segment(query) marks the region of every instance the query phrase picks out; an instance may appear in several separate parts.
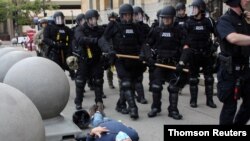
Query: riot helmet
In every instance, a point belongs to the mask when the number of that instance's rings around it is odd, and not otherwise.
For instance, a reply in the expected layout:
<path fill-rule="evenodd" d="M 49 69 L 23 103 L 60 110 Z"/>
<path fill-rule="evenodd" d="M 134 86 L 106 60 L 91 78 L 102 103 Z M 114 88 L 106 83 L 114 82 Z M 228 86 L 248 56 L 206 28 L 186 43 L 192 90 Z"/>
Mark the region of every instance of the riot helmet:
<path fill-rule="evenodd" d="M 116 20 L 118 18 L 118 14 L 114 12 L 112 12 L 108 14 L 108 19 L 109 21 L 114 20 Z"/>
<path fill-rule="evenodd" d="M 65 21 L 64 23 L 64 14 L 60 11 L 56 12 L 55 12 L 53 16 L 54 21 L 56 25 L 64 25 Z"/>
<path fill-rule="evenodd" d="M 83 25 L 85 22 L 85 16 L 82 12 L 81 14 L 77 15 L 76 20 L 76 24 L 79 25 Z"/>
<path fill-rule="evenodd" d="M 132 23 L 133 8 L 130 4 L 122 4 L 119 9 L 119 13 L 122 24 L 123 23 L 127 24 Z"/>
<path fill-rule="evenodd" d="M 48 23 L 48 20 L 46 18 L 42 18 L 41 20 L 40 18 L 39 24 L 42 28 L 46 27 Z"/>
<path fill-rule="evenodd" d="M 133 8 L 133 20 L 136 22 L 142 22 L 143 21 L 144 13 L 143 9 L 141 7 L 137 6 Z"/>
<path fill-rule="evenodd" d="M 176 11 L 174 7 L 169 5 L 170 6 L 165 6 L 161 11 L 160 16 L 159 14 L 160 20 L 159 22 L 160 26 L 169 27 L 167 26 L 172 26 L 174 20 L 175 14 L 176 16 Z"/>
<path fill-rule="evenodd" d="M 90 117 L 89 113 L 85 110 L 81 109 L 83 110 L 79 110 L 74 113 L 72 118 L 74 123 L 81 129 L 85 129 L 88 128 L 88 127 L 90 123 Z"/>
<path fill-rule="evenodd" d="M 177 13 L 177 17 L 185 17 L 186 15 L 185 10 L 186 12 L 186 7 L 184 3 L 180 2 L 178 4 L 177 2 L 176 9 Z"/>
<path fill-rule="evenodd" d="M 89 10 L 85 13 L 85 17 L 89 26 L 92 27 L 94 27 L 98 25 L 99 14 L 97 10 L 91 9 Z"/>
<path fill-rule="evenodd" d="M 200 14 L 205 14 L 206 10 L 206 2 L 205 4 L 204 0 L 193 0 L 192 4 L 189 6 L 189 15 L 192 16 L 196 16 Z"/>
<path fill-rule="evenodd" d="M 223 0 L 223 2 L 232 7 L 236 7 L 240 5 L 241 1 L 242 0 Z"/>

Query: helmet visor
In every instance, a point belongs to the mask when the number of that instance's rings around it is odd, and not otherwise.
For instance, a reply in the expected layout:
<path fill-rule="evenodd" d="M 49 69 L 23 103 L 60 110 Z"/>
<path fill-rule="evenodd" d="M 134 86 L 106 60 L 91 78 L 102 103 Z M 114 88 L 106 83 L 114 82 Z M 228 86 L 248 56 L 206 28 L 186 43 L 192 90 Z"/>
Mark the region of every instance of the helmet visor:
<path fill-rule="evenodd" d="M 88 23 L 90 27 L 94 27 L 98 25 L 97 22 L 98 24 L 98 18 L 96 17 L 91 17 L 93 18 L 88 19 Z"/>
<path fill-rule="evenodd" d="M 162 27 L 168 27 L 172 25 L 173 23 L 173 17 L 169 16 L 165 17 L 160 17 L 159 22 L 159 26 Z"/>
<path fill-rule="evenodd" d="M 132 14 L 130 13 L 126 13 L 121 15 L 121 19 L 122 23 L 129 23 L 127 24 L 132 23 Z"/>
<path fill-rule="evenodd" d="M 81 19 L 83 20 L 80 20 L 79 24 L 82 25 L 85 23 L 85 19 Z"/>
<path fill-rule="evenodd" d="M 199 14 L 199 8 L 196 6 L 191 6 L 193 5 L 189 6 L 188 11 L 188 15 L 191 16 L 195 16 Z"/>
<path fill-rule="evenodd" d="M 141 13 L 134 13 L 133 18 L 134 22 L 139 22 L 143 21 L 143 14 Z"/>
<path fill-rule="evenodd" d="M 64 23 L 64 18 L 62 16 L 59 16 L 55 17 L 55 24 L 58 25 L 63 25 Z"/>

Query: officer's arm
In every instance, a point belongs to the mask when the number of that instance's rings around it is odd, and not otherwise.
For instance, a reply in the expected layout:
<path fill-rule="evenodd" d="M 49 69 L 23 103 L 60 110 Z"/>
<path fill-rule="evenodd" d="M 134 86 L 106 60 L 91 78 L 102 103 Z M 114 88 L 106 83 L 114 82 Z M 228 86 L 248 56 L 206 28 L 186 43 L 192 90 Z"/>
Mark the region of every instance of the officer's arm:
<path fill-rule="evenodd" d="M 154 44 L 155 44 L 157 36 L 158 38 L 156 31 L 153 29 L 147 36 L 147 38 L 145 42 L 142 47 L 142 51 L 146 59 L 150 59 L 148 58 L 152 57 L 152 53 L 151 49 L 152 49 Z"/>
<path fill-rule="evenodd" d="M 117 30 L 114 25 L 115 25 L 115 22 L 111 21 L 107 26 L 102 37 L 98 40 L 98 45 L 101 49 L 103 52 L 107 53 L 111 51 L 112 49 L 112 47 L 111 42 L 109 42 L 112 38 L 116 31 Z"/>
<path fill-rule="evenodd" d="M 51 38 L 50 33 L 51 29 L 52 29 L 50 25 L 48 26 L 44 29 L 43 37 L 44 36 L 43 42 L 50 47 L 55 45 L 55 43 Z"/>
<path fill-rule="evenodd" d="M 83 26 L 78 26 L 75 31 L 75 33 L 74 33 L 77 45 L 94 45 L 98 43 L 98 39 L 96 38 L 86 37 L 86 35 L 84 35 L 84 31 Z"/>
<path fill-rule="evenodd" d="M 240 46 L 249 46 L 250 44 L 250 36 L 242 34 L 237 33 L 234 26 L 232 25 L 230 20 L 222 17 L 218 22 L 216 28 L 218 33 L 218 37 L 219 36 L 221 40 L 227 40 L 229 43 L 234 44 Z"/>
<path fill-rule="evenodd" d="M 250 36 L 237 33 L 232 33 L 226 36 L 226 40 L 232 44 L 234 44 L 240 46 L 250 46 Z"/>

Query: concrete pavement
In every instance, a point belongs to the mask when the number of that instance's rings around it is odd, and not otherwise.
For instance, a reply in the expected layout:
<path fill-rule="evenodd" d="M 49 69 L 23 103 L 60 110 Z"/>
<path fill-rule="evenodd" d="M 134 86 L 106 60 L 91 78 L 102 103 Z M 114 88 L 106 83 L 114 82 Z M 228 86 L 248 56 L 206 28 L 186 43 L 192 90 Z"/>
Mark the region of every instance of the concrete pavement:
<path fill-rule="evenodd" d="M 222 103 L 219 102 L 217 97 L 214 95 L 214 101 L 217 105 L 217 109 L 212 109 L 206 106 L 206 98 L 203 86 L 199 86 L 198 104 L 198 108 L 191 108 L 189 105 L 190 96 L 189 91 L 189 86 L 187 86 L 183 89 L 182 93 L 179 97 L 179 103 L 178 105 L 180 113 L 183 115 L 183 120 L 175 120 L 168 117 L 168 113 L 167 109 L 169 104 L 168 97 L 169 95 L 167 91 L 167 84 L 164 86 L 162 102 L 162 111 L 157 117 L 153 118 L 148 118 L 147 114 L 150 110 L 151 105 L 152 101 L 152 94 L 148 90 L 148 73 L 145 73 L 144 76 L 144 81 L 143 81 L 146 99 L 148 100 L 149 104 L 141 105 L 143 104 L 137 103 L 139 110 L 139 114 L 140 118 L 137 120 L 131 120 L 129 115 L 123 115 L 115 111 L 116 102 L 119 96 L 118 81 L 116 73 L 114 76 L 114 83 L 117 89 L 109 89 L 106 76 L 105 74 L 104 92 L 108 98 L 104 99 L 105 111 L 106 115 L 114 119 L 120 120 L 127 125 L 135 128 L 138 132 L 140 137 L 140 141 L 149 141 L 153 140 L 158 141 L 163 141 L 163 125 L 177 124 L 188 125 L 218 124 L 220 111 L 222 107 Z M 70 98 L 66 107 L 62 113 L 67 118 L 72 119 L 72 115 L 75 110 L 74 100 L 75 96 L 75 83 L 68 77 L 70 83 Z M 86 86 L 85 90 L 86 90 L 85 96 L 83 102 L 83 108 L 87 110 L 94 104 L 94 92 L 89 90 L 90 89 Z M 5 46 L 13 46 L 6 43 L 4 43 Z M 88 130 L 83 130 L 84 134 L 88 132 Z M 68 76 L 68 72 L 66 72 L 67 76 Z M 250 124 L 250 122 L 247 123 Z"/>

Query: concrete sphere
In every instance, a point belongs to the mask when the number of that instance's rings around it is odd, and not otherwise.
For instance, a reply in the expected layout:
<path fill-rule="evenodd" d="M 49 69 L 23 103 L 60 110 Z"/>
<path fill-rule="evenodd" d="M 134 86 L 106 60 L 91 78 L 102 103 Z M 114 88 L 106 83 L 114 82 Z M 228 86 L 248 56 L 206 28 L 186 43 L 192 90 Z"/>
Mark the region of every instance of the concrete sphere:
<path fill-rule="evenodd" d="M 66 75 L 62 69 L 58 65 L 52 61 L 45 58 L 39 57 L 29 57 L 18 62 L 13 66 L 9 70 L 6 75 L 4 79 L 4 83 L 8 84 L 18 89 L 27 95 L 36 106 L 38 109 L 43 119 L 47 119 L 52 118 L 58 116 L 65 107 L 67 103 L 69 98 L 70 88 L 68 80 Z"/>
<path fill-rule="evenodd" d="M 1 39 L 0 41 L 0 45 L 2 45 L 3 44 Z"/>
<path fill-rule="evenodd" d="M 42 119 L 40 113 L 30 99 L 17 89 L 5 84 L 1 83 L 0 84 L 0 118 L 0 140 L 3 141 L 45 141 L 45 131 Z"/>
<path fill-rule="evenodd" d="M 0 52 L 0 57 L 4 55 L 9 52 L 18 50 L 12 47 L 5 47 L 1 49 Z"/>
<path fill-rule="evenodd" d="M 12 51 L 7 53 L 1 57 L 0 58 L 0 82 L 3 82 L 3 80 L 5 76 L 8 71 L 14 64 L 23 59 L 28 57 L 32 57 L 32 54 L 30 52 L 24 51 Z"/>

